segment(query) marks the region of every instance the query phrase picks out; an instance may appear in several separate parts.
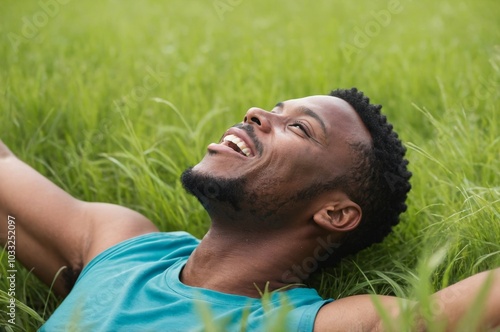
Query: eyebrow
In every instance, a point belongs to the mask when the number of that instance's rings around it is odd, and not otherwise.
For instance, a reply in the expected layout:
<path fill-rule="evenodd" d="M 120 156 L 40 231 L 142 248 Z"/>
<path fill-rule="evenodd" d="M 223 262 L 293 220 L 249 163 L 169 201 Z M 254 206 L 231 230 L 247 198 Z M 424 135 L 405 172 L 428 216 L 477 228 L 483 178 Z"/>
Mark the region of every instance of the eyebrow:
<path fill-rule="evenodd" d="M 298 109 L 298 110 L 306 115 L 307 115 L 315 119 L 320 125 L 322 129 L 324 135 L 326 136 L 326 126 L 324 122 L 320 116 L 316 113 L 310 109 L 306 107 L 303 106 Z M 284 107 L 284 103 L 282 102 L 280 102 L 276 104 L 275 107 L 282 108 Z"/>

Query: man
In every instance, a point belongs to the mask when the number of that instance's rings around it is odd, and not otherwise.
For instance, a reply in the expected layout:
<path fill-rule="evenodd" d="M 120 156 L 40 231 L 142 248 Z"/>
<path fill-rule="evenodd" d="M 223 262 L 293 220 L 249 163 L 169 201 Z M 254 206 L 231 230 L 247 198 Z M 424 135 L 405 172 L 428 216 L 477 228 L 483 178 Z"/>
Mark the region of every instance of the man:
<path fill-rule="evenodd" d="M 303 287 L 302 282 L 314 271 L 293 268 L 307 262 L 311 267 L 326 266 L 383 239 L 406 209 L 405 200 L 410 187 L 404 148 L 384 116 L 380 114 L 380 106 L 371 105 L 366 97 L 355 89 L 334 91 L 328 96 L 315 96 L 281 102 L 269 113 L 254 107 L 247 111 L 242 123 L 229 129 L 218 144 L 210 144 L 206 155 L 201 162 L 183 173 L 182 182 L 186 189 L 201 201 L 213 223 L 201 242 L 185 232 L 160 233 L 154 224 L 138 213 L 116 205 L 84 202 L 74 199 L 13 156 L 4 145 L 0 145 L 0 211 L 4 221 L 9 214 L 16 217 L 17 253 L 19 260 L 49 285 L 62 267 L 66 267 L 54 283 L 54 291 L 67 297 L 41 331 L 198 331 L 211 324 L 223 330 L 236 331 L 244 330 L 259 331 L 272 329 L 285 320 L 285 331 L 368 331 L 382 329 L 382 320 L 369 295 L 354 296 L 334 301 L 321 299 L 315 290 Z M 500 325 L 500 273 L 498 269 L 489 273 L 479 274 L 434 294 L 441 310 L 434 315 L 453 329 L 487 279 L 494 278 L 481 320 L 484 327 Z M 396 297 L 379 296 L 378 301 L 392 317 L 398 317 L 399 307 Z M 5 243 L 6 226 L 2 222 L 1 237 Z M 449 293 L 461 295 L 449 302 Z"/>

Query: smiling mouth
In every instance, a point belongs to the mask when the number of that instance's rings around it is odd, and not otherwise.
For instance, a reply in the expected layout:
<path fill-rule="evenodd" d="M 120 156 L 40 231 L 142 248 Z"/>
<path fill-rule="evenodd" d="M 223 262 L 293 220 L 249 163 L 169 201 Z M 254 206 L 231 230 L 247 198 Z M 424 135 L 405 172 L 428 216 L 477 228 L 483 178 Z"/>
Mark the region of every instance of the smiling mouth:
<path fill-rule="evenodd" d="M 250 157 L 254 155 L 253 154 L 251 150 L 242 139 L 232 134 L 229 134 L 223 138 L 223 140 L 222 144 L 227 146 L 229 147 L 238 153 L 246 157 Z"/>

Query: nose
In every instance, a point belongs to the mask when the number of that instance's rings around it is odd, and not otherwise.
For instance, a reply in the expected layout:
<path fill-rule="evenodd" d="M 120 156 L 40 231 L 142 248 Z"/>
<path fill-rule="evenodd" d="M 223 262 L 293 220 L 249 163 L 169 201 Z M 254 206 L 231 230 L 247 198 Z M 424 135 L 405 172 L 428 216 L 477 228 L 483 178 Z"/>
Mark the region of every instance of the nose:
<path fill-rule="evenodd" d="M 261 130 L 267 133 L 271 131 L 271 125 L 270 121 L 269 112 L 266 111 L 262 109 L 255 107 L 251 107 L 247 112 L 244 118 L 243 122 L 247 124 L 251 124 L 256 126 L 257 127 Z"/>

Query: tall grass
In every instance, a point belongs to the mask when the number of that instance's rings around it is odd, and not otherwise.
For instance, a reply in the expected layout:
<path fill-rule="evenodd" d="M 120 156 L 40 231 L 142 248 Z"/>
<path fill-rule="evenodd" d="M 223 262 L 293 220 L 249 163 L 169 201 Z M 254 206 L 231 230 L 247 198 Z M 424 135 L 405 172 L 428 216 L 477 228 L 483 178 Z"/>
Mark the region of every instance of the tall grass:
<path fill-rule="evenodd" d="M 500 2 L 493 0 L 400 1 L 400 11 L 391 15 L 389 21 L 348 56 L 344 46 L 354 44 L 358 33 L 377 20 L 373 14 L 388 9 L 388 1 L 243 1 L 224 12 L 216 11 L 216 1 L 74 1 L 59 5 L 46 22 L 32 20 L 44 10 L 41 2 L 5 0 L 0 6 L 0 137 L 18 156 L 74 196 L 87 201 L 105 201 L 128 206 L 146 215 L 164 231 L 185 230 L 202 237 L 210 221 L 200 205 L 182 191 L 178 178 L 183 169 L 201 159 L 207 144 L 218 139 L 227 127 L 241 120 L 249 106 L 271 107 L 278 101 L 314 94 L 324 94 L 333 88 L 357 86 L 383 108 L 407 145 L 413 178 L 408 210 L 395 230 L 385 241 L 345 261 L 340 266 L 316 275 L 311 282 L 323 295 L 337 298 L 362 293 L 392 294 L 404 297 L 420 297 L 482 270 L 500 266 L 500 88 Z M 18 268 L 16 296 L 18 305 L 16 325 L 4 325 L 8 331 L 33 331 L 48 317 L 60 301 L 28 271 Z M 0 322 L 5 321 L 6 288 L 6 254 L 2 254 L 0 289 Z M 434 253 L 444 251 L 435 265 L 426 265 Z M 39 23 L 28 35 L 26 22 Z"/>

